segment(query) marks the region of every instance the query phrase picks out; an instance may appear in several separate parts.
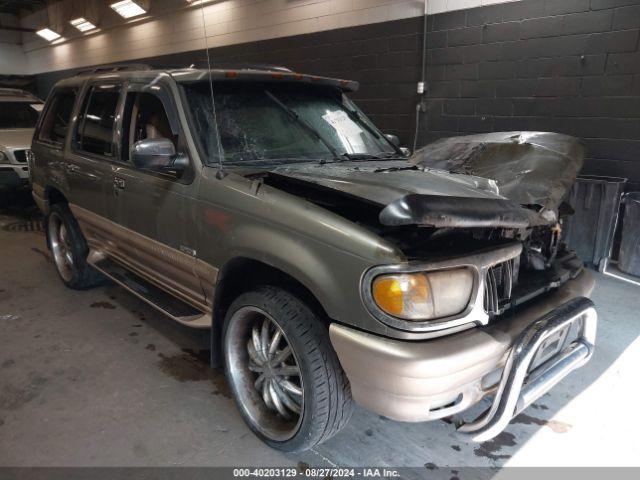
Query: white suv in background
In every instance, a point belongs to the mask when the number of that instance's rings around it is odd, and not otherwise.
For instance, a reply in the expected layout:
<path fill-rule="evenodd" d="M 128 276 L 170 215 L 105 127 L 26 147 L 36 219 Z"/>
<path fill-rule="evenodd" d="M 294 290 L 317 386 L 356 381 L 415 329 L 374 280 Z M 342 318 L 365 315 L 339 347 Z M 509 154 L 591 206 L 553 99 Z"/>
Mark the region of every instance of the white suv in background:
<path fill-rule="evenodd" d="M 29 176 L 29 169 L 27 163 L 27 152 L 30 147 L 35 126 L 40 112 L 43 106 L 43 102 L 31 94 L 22 90 L 0 88 L 0 190 L 19 188 L 28 184 Z"/>

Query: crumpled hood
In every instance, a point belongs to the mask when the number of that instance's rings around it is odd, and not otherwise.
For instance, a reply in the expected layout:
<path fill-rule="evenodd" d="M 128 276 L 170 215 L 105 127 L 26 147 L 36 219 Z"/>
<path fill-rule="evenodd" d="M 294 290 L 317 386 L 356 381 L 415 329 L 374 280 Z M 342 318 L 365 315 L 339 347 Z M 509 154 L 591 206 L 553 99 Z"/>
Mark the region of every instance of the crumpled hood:
<path fill-rule="evenodd" d="M 356 196 L 378 204 L 385 205 L 405 195 L 412 194 L 423 194 L 462 197 L 485 198 L 501 198 L 493 181 L 467 175 L 455 175 L 442 171 L 411 167 L 405 160 L 393 161 L 367 161 L 318 164 L 300 164 L 277 167 L 270 171 L 274 173 L 310 182 Z"/>
<path fill-rule="evenodd" d="M 556 211 L 563 199 L 574 183 L 584 161 L 585 149 L 577 138 L 557 133 L 516 131 L 514 132 L 501 132 L 445 138 L 436 141 L 415 152 L 410 160 L 411 164 L 440 169 L 456 173 L 476 175 L 495 180 L 499 188 L 500 194 L 522 205 L 535 205 L 551 219 L 550 211 Z"/>
<path fill-rule="evenodd" d="M 0 130 L 0 147 L 12 149 L 26 149 L 30 148 L 34 130 L 33 128 L 28 128 L 26 129 L 16 129 Z"/>
<path fill-rule="evenodd" d="M 498 194 L 494 181 L 468 175 L 452 174 L 444 171 L 409 165 L 406 160 L 395 161 L 367 161 L 320 164 L 300 164 L 276 167 L 270 170 L 271 173 L 318 185 L 362 199 L 383 207 L 379 217 L 381 223 L 390 226 L 417 224 L 438 227 L 525 227 L 537 222 L 537 213 L 523 208 Z"/>

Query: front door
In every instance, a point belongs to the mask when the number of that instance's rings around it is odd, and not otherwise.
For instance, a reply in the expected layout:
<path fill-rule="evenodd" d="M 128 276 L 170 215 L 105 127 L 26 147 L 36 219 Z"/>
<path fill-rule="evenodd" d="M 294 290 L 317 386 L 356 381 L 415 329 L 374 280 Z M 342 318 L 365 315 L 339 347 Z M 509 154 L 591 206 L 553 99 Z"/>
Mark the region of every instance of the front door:
<path fill-rule="evenodd" d="M 124 229 L 118 246 L 131 260 L 135 270 L 168 291 L 197 307 L 204 308 L 205 300 L 200 282 L 195 273 L 196 259 L 195 197 L 197 190 L 197 180 L 192 167 L 180 173 L 155 171 L 137 168 L 131 160 L 131 150 L 135 143 L 147 139 L 167 138 L 172 141 L 178 154 L 188 155 L 181 128 L 172 106 L 157 84 L 152 86 L 131 84 L 127 89 L 123 111 L 120 162 L 113 164 L 113 195 L 115 207 L 115 222 Z"/>

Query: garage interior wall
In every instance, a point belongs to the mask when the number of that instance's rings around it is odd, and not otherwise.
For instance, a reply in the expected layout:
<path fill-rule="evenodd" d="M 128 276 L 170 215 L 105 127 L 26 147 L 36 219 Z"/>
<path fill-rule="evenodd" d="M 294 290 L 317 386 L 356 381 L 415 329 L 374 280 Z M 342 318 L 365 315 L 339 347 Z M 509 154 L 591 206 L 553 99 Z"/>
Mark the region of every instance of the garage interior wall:
<path fill-rule="evenodd" d="M 29 90 L 35 93 L 35 80 L 32 76 L 28 75 L 29 71 L 26 55 L 22 45 L 22 34 L 13 28 L 20 27 L 18 16 L 4 13 L 0 13 L 0 27 L 9 27 L 7 28 L 0 28 L 0 87 L 20 88 Z"/>
<path fill-rule="evenodd" d="M 429 2 L 427 45 L 427 93 L 424 99 L 425 113 L 421 113 L 418 145 L 445 136 L 503 130 L 544 130 L 571 134 L 584 139 L 590 152 L 583 173 L 625 177 L 640 183 L 640 0 L 523 0 L 497 3 L 478 0 L 444 0 Z M 284 65 L 301 72 L 359 80 L 362 88 L 352 96 L 382 130 L 399 135 L 404 144 L 413 144 L 416 108 L 423 98 L 415 91 L 421 76 L 423 13 L 423 1 L 354 0 L 346 1 L 226 1 L 209 4 L 205 12 L 210 52 L 213 62 L 257 62 Z M 37 74 L 38 90 L 43 97 L 57 80 L 75 72 L 77 67 L 117 61 L 138 61 L 158 65 L 182 65 L 205 60 L 201 11 L 193 8 L 145 22 L 134 23 L 56 46 L 44 46 L 38 40 L 24 45 L 30 68 Z M 185 31 L 189 33 L 172 37 L 171 32 Z"/>

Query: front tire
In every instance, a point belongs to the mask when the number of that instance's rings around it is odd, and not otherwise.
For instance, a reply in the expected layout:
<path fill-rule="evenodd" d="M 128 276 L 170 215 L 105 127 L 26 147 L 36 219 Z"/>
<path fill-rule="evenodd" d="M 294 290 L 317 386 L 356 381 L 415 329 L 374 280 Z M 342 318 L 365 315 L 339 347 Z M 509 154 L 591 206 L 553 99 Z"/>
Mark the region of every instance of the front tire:
<path fill-rule="evenodd" d="M 349 383 L 330 344 L 327 331 L 323 323 L 304 302 L 289 292 L 276 287 L 265 286 L 239 296 L 228 309 L 223 330 L 223 344 L 226 373 L 236 402 L 244 420 L 256 435 L 273 448 L 290 452 L 306 450 L 329 439 L 344 427 L 350 418 L 353 408 Z"/>
<path fill-rule="evenodd" d="M 88 247 L 75 218 L 65 203 L 57 203 L 52 206 L 45 220 L 47 240 L 58 275 L 67 287 L 74 289 L 86 289 L 98 285 L 103 282 L 103 277 L 86 262 Z"/>

